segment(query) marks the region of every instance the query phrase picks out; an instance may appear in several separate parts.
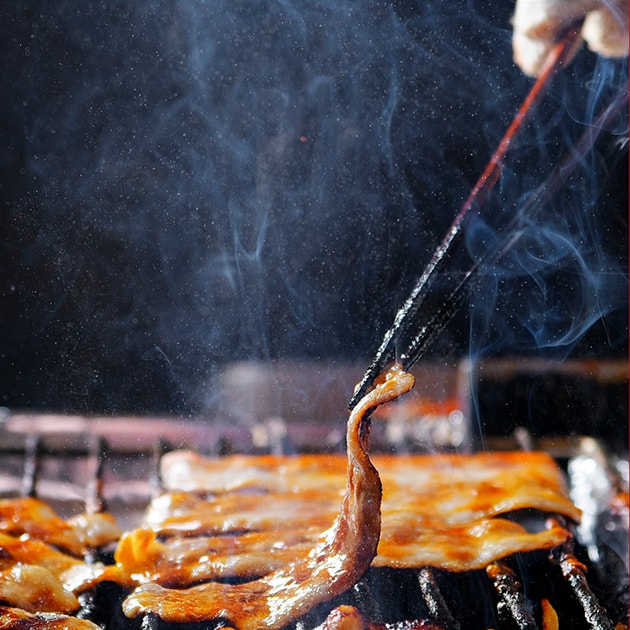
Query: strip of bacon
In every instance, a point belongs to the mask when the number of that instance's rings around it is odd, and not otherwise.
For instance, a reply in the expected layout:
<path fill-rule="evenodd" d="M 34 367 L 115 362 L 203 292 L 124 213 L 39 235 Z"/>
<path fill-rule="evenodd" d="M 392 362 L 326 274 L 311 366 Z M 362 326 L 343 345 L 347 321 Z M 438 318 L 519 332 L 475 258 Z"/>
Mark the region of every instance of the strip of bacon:
<path fill-rule="evenodd" d="M 12 607 L 0 606 L 0 630 L 99 630 L 100 627 L 89 621 L 76 618 L 61 614 L 45 613 L 32 613 Z"/>
<path fill-rule="evenodd" d="M 104 565 L 100 562 L 92 563 L 87 563 L 56 549 L 48 544 L 25 535 L 18 538 L 0 533 L 0 566 L 5 580 L 13 579 L 10 572 L 16 565 L 32 565 L 45 569 L 48 574 L 58 581 L 60 589 L 76 594 L 85 590 L 105 579 L 121 580 L 117 567 Z M 17 605 L 17 601 L 9 601 L 12 605 Z"/>
<path fill-rule="evenodd" d="M 189 492 L 169 492 L 153 500 L 142 527 L 123 535 L 116 554 L 121 580 L 130 585 L 152 581 L 168 587 L 186 587 L 205 581 L 229 578 L 252 579 L 262 577 L 310 551 L 326 524 L 334 520 L 345 482 L 346 459 L 338 455 L 262 456 L 205 459 L 192 452 L 174 452 L 163 457 L 162 477 L 171 488 L 186 486 Z M 568 538 L 568 531 L 556 524 L 543 529 L 543 518 L 538 518 L 539 531 L 529 531 L 521 524 L 499 516 L 520 510 L 560 515 L 577 522 L 581 514 L 570 501 L 560 469 L 548 454 L 539 452 L 489 452 L 470 455 L 444 454 L 413 456 L 376 455 L 371 459 L 379 470 L 383 488 L 381 536 L 373 566 L 399 568 L 436 567 L 452 571 L 482 570 L 487 564 L 513 554 L 558 546 Z"/>
<path fill-rule="evenodd" d="M 32 537 L 65 550 L 80 558 L 87 551 L 118 540 L 122 532 L 111 515 L 100 513 L 78 515 L 67 521 L 58 516 L 52 508 L 38 499 L 29 497 L 0 499 L 0 532 L 16 536 L 27 534 Z"/>
<path fill-rule="evenodd" d="M 332 526 L 322 534 L 318 542 L 307 555 L 255 581 L 234 585 L 211 582 L 181 590 L 164 588 L 156 584 L 147 584 L 139 587 L 124 601 L 123 610 L 127 616 L 132 617 L 151 612 L 164 620 L 174 622 L 188 622 L 222 618 L 227 619 L 241 630 L 278 629 L 304 614 L 317 604 L 331 599 L 353 585 L 368 568 L 376 552 L 380 534 L 381 481 L 369 457 L 369 415 L 372 410 L 413 388 L 414 378 L 394 365 L 353 410 L 348 421 L 347 432 L 347 486 L 339 513 Z"/>
<path fill-rule="evenodd" d="M 41 541 L 25 536 L 18 538 L 0 533 L 0 549 L 2 553 L 0 560 L 0 568 L 5 569 L 17 563 L 31 564 L 43 567 L 59 578 L 66 571 L 81 563 L 81 561 L 54 548 Z"/>
<path fill-rule="evenodd" d="M 185 587 L 204 581 L 229 578 L 254 579 L 261 577 L 304 555 L 316 544 L 321 528 L 292 528 L 292 514 L 288 512 L 285 520 L 275 528 L 271 525 L 258 530 L 224 535 L 173 536 L 163 540 L 160 528 L 139 528 L 124 535 L 116 552 L 118 576 L 117 581 L 129 583 L 156 582 L 164 586 Z M 563 543 L 570 534 L 558 525 L 536 532 L 527 531 L 522 525 L 506 519 L 483 517 L 460 523 L 449 523 L 446 518 L 426 518 L 431 507 L 437 510 L 435 499 L 420 509 L 416 507 L 405 514 L 388 514 L 382 504 L 382 529 L 377 555 L 372 562 L 373 566 L 399 568 L 416 568 L 432 566 L 454 571 L 479 569 L 500 558 L 537 549 L 548 549 Z M 207 503 L 203 501 L 195 511 L 199 515 Z M 331 511 L 330 505 L 318 517 L 326 517 Z M 170 525 L 166 524 L 164 529 L 171 531 Z"/>
<path fill-rule="evenodd" d="M 121 540 L 116 552 L 117 565 L 108 569 L 109 579 L 131 586 L 140 583 L 153 582 L 174 588 L 190 586 L 204 581 L 234 578 L 250 580 L 259 578 L 308 555 L 320 538 L 322 529 L 266 531 L 211 537 L 176 537 L 162 542 L 158 533 L 149 528 L 139 528 L 125 534 Z"/>
<path fill-rule="evenodd" d="M 62 586 L 59 580 L 48 570 L 40 566 L 18 563 L 9 569 L 0 571 L 0 601 L 7 603 L 29 612 L 44 612 L 71 613 L 79 608 L 79 603 L 76 597 Z"/>

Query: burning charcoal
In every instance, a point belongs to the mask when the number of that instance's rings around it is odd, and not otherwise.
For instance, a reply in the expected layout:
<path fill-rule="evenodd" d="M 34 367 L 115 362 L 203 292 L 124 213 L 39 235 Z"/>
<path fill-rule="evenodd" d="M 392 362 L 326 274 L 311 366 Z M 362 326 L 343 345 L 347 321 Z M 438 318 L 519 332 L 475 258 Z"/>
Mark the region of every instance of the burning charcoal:
<path fill-rule="evenodd" d="M 592 568 L 597 570 L 599 577 L 598 584 L 600 593 L 599 597 L 613 619 L 619 619 L 621 623 L 628 624 L 629 602 L 628 557 L 628 509 L 627 502 L 617 505 L 614 501 L 610 509 L 599 515 L 596 531 L 600 554 L 600 561 Z"/>
<path fill-rule="evenodd" d="M 223 620 L 218 620 L 209 624 L 208 622 L 194 622 L 182 624 L 178 623 L 171 623 L 162 621 L 159 617 L 149 613 L 142 620 L 140 626 L 132 625 L 128 619 L 126 628 L 139 628 L 139 630 L 235 630 L 229 623 Z"/>
<path fill-rule="evenodd" d="M 422 620 L 414 620 L 385 624 L 368 622 L 358 610 L 352 606 L 346 605 L 340 605 L 331 610 L 324 622 L 312 630 L 447 630 L 449 628 L 428 623 Z M 295 630 L 303 630 L 297 626 Z"/>
<path fill-rule="evenodd" d="M 608 508 L 613 494 L 611 479 L 606 462 L 605 454 L 594 439 L 587 438 L 582 440 L 581 447 L 583 453 L 571 458 L 568 464 L 568 474 L 571 497 L 576 506 L 582 510 L 582 515 L 580 523 L 577 528 L 578 541 L 585 546 L 590 559 L 594 562 L 599 562 L 599 551 L 596 538 L 596 525 L 599 514 Z"/>

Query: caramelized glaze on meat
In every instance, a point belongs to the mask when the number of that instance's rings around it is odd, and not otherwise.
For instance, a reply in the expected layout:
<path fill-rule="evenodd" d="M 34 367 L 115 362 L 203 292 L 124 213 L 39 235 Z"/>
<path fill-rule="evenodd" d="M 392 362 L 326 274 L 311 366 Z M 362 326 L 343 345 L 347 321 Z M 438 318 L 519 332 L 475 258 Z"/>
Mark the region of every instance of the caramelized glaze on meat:
<path fill-rule="evenodd" d="M 76 597 L 64 588 L 58 579 L 48 570 L 40 566 L 17 563 L 13 567 L 0 572 L 0 600 L 29 612 L 50 612 L 71 613 L 80 607 Z"/>
<path fill-rule="evenodd" d="M 71 556 L 43 542 L 24 535 L 18 538 L 0 533 L 0 601 L 30 611 L 70 612 L 79 606 L 74 594 L 84 590 L 107 578 L 109 570 L 114 580 L 118 578 L 116 567 L 107 567 L 100 563 L 89 564 Z"/>
<path fill-rule="evenodd" d="M 40 613 L 31 613 L 26 611 L 11 607 L 0 606 L 0 630 L 99 630 L 99 626 L 89 621 L 76 618 L 60 614 L 48 613 L 44 612 Z"/>
<path fill-rule="evenodd" d="M 58 516 L 52 508 L 38 499 L 29 497 L 0 499 L 0 532 L 16 536 L 27 534 L 33 538 L 46 542 L 79 557 L 87 551 L 118 540 L 122 532 L 111 515 L 100 513 L 78 515 L 67 521 Z"/>
<path fill-rule="evenodd" d="M 77 594 L 105 580 L 124 586 L 129 592 L 122 609 L 130 618 L 151 612 L 167 622 L 195 622 L 221 618 L 240 630 L 279 629 L 355 584 L 369 566 L 399 568 L 437 567 L 453 571 L 480 569 L 508 555 L 561 545 L 570 535 L 555 519 L 532 531 L 510 517 L 515 512 L 560 515 L 577 522 L 581 514 L 569 500 L 562 475 L 552 458 L 543 453 L 495 452 L 470 455 L 368 456 L 371 410 L 411 389 L 414 379 L 395 365 L 353 411 L 347 426 L 347 456 L 331 455 L 203 457 L 182 451 L 164 455 L 160 465 L 167 491 L 153 500 L 141 526 L 120 536 L 113 566 L 82 561 L 81 554 L 117 539 L 121 533 L 113 519 L 105 514 L 81 515 L 65 521 L 43 502 L 28 498 L 0 500 L 0 603 L 0 628 L 94 629 L 95 625 L 67 616 L 78 608 Z M 354 608 L 343 605 L 332 610 L 320 630 L 385 629 L 366 620 Z M 555 628 L 553 609 L 544 611 L 544 628 Z M 421 622 L 408 628 L 432 628 Z"/>
<path fill-rule="evenodd" d="M 139 587 L 124 601 L 123 610 L 131 618 L 151 611 L 164 620 L 178 622 L 225 618 L 241 630 L 279 629 L 317 605 L 345 591 L 357 581 L 369 566 L 376 553 L 380 532 L 381 485 L 379 475 L 368 457 L 369 433 L 369 413 L 378 406 L 413 388 L 414 379 L 395 365 L 360 402 L 349 417 L 347 432 L 347 476 L 346 491 L 338 514 L 331 527 L 320 535 L 316 544 L 292 562 L 254 581 L 233 585 L 209 582 L 185 589 L 170 589 L 151 583 Z M 119 563 L 125 560 L 118 554 Z"/>
<path fill-rule="evenodd" d="M 399 568 L 431 566 L 457 571 L 485 568 L 488 563 L 513 553 L 552 547 L 566 541 L 569 532 L 556 525 L 538 532 L 528 531 L 520 524 L 499 516 L 507 512 L 528 508 L 578 519 L 579 513 L 567 498 L 556 465 L 545 454 L 502 453 L 465 456 L 373 457 L 381 473 L 383 489 L 381 538 L 372 565 Z M 288 481 L 283 458 L 277 458 L 279 485 L 291 484 L 289 491 L 242 494 L 217 494 L 210 497 L 179 493 L 166 494 L 156 500 L 148 515 L 148 524 L 124 535 L 116 553 L 121 573 L 129 574 L 128 583 L 156 582 L 164 586 L 183 587 L 205 581 L 229 578 L 255 579 L 279 568 L 304 554 L 316 544 L 319 534 L 335 517 L 339 491 L 323 487 L 319 493 L 312 489 L 302 490 L 295 459 L 291 461 L 292 482 Z M 344 476 L 339 459 L 320 457 L 320 465 L 327 470 L 322 485 L 343 486 Z M 309 486 L 316 477 L 312 459 L 305 464 Z M 260 458 L 253 458 L 252 467 L 261 467 Z M 547 478 L 537 478 L 536 470 Z"/>
<path fill-rule="evenodd" d="M 180 488 L 185 478 L 189 492 L 169 492 L 155 499 L 147 513 L 144 526 L 123 536 L 116 555 L 122 568 L 137 582 L 156 582 L 164 586 L 181 587 L 205 581 L 229 578 L 256 579 L 282 566 L 315 545 L 320 532 L 334 519 L 345 482 L 345 462 L 342 456 L 307 455 L 292 457 L 264 456 L 205 459 L 191 452 L 177 452 L 165 456 L 162 472 L 167 485 Z M 522 525 L 501 516 L 521 510 L 562 515 L 577 522 L 581 514 L 569 500 L 563 478 L 555 462 L 546 453 L 496 452 L 470 455 L 374 456 L 372 460 L 379 470 L 383 486 L 381 538 L 372 565 L 404 568 L 432 566 L 453 571 L 482 569 L 491 562 L 514 553 L 553 547 L 565 541 L 570 534 L 557 524 L 540 531 L 529 531 Z M 261 485 L 254 485 L 258 475 Z"/>

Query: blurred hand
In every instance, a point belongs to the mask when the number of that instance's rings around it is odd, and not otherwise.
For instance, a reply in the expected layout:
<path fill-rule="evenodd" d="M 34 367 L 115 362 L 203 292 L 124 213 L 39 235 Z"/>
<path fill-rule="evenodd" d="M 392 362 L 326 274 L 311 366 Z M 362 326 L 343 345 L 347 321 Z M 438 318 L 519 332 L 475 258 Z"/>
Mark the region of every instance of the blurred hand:
<path fill-rule="evenodd" d="M 564 29 L 577 20 L 584 19 L 582 36 L 591 50 L 606 57 L 622 57 L 628 55 L 628 0 L 517 0 L 513 20 L 513 45 L 514 61 L 526 74 L 534 76 L 538 73 L 547 54 L 562 33 Z"/>

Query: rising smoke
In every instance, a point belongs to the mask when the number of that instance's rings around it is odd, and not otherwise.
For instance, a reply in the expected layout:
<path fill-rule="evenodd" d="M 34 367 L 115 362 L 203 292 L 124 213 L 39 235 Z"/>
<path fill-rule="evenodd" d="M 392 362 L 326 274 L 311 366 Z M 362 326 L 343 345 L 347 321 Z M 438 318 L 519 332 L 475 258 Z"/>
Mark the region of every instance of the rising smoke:
<path fill-rule="evenodd" d="M 365 362 L 481 170 L 531 83 L 511 64 L 509 2 L 490 8 L 470 1 L 409 3 L 331 2 L 35 2 L 2 4 L 3 106 L 2 192 L 6 219 L 4 223 L 1 404 L 115 413 L 127 411 L 199 412 L 218 366 L 235 359 L 316 358 Z M 618 184 L 622 121 L 591 151 L 564 192 L 531 222 L 520 245 L 485 274 L 484 300 L 473 300 L 472 319 L 458 318 L 434 348 L 435 355 L 467 353 L 469 336 L 476 354 L 560 348 L 565 356 L 595 328 L 596 352 L 621 353 L 628 333 L 618 327 L 624 303 L 625 213 L 618 210 L 626 188 Z M 469 253 L 494 237 L 503 212 L 512 212 L 541 181 L 623 79 L 624 63 L 596 61 L 585 52 L 558 82 L 518 149 L 484 214 L 470 232 Z"/>

